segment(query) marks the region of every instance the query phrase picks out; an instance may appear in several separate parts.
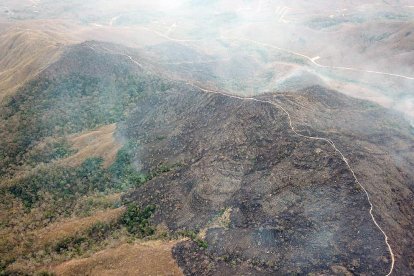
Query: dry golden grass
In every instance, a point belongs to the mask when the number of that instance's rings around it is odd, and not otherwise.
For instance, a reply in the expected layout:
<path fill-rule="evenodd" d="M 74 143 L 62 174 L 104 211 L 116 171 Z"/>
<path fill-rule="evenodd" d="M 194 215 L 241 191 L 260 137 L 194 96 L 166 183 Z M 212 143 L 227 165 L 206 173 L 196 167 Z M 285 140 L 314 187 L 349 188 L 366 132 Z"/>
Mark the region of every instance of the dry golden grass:
<path fill-rule="evenodd" d="M 7 31 L 0 33 L 0 100 L 16 91 L 22 85 L 27 81 L 31 79 L 39 73 L 44 68 L 58 59 L 62 52 L 64 45 L 69 42 L 60 37 L 44 31 L 38 30 L 28 29 L 24 27 L 10 27 Z"/>
<path fill-rule="evenodd" d="M 111 275 L 161 275 L 184 275 L 173 258 L 172 253 L 172 248 L 179 241 L 158 241 L 160 240 L 131 244 L 123 244 L 114 248 L 108 248 L 93 255 L 87 258 L 70 260 L 49 269 L 59 275 L 94 275 L 98 276 Z"/>
<path fill-rule="evenodd" d="M 36 247 L 40 248 L 45 246 L 49 244 L 52 244 L 66 237 L 74 236 L 77 233 L 84 232 L 97 222 L 109 223 L 116 220 L 121 216 L 124 211 L 124 206 L 116 209 L 110 209 L 103 211 L 99 211 L 91 216 L 82 218 L 74 218 L 67 220 L 59 222 L 54 223 L 48 226 L 33 233 L 33 236 L 37 238 L 35 238 Z"/>
<path fill-rule="evenodd" d="M 90 157 L 94 156 L 98 156 L 104 158 L 104 166 L 107 167 L 112 164 L 116 157 L 116 155 L 121 146 L 120 144 L 116 142 L 113 135 L 116 129 L 116 124 L 112 124 L 110 125 L 106 125 L 92 131 L 88 131 L 83 133 L 71 136 L 69 140 L 72 144 L 74 148 L 78 150 L 77 153 L 65 159 L 61 160 L 62 164 L 72 166 L 76 166 L 80 165 L 83 161 Z"/>
<path fill-rule="evenodd" d="M 21 259 L 20 257 L 29 255 L 32 253 L 39 252 L 49 246 L 52 246 L 65 238 L 75 236 L 79 233 L 83 233 L 89 229 L 95 224 L 99 222 L 108 223 L 108 224 L 114 222 L 119 219 L 126 208 L 123 207 L 115 209 L 109 209 L 102 211 L 98 211 L 90 216 L 81 218 L 75 217 L 53 223 L 43 228 L 31 231 L 32 232 L 22 232 L 17 229 L 17 233 L 0 231 L 1 233 L 0 246 L 3 246 L 6 250 L 6 246 L 10 248 L 7 254 L 18 259 L 7 268 L 11 271 L 18 272 L 24 274 L 31 273 L 39 268 L 39 264 L 31 259 Z M 53 259 L 45 259 L 45 263 L 51 263 Z"/>

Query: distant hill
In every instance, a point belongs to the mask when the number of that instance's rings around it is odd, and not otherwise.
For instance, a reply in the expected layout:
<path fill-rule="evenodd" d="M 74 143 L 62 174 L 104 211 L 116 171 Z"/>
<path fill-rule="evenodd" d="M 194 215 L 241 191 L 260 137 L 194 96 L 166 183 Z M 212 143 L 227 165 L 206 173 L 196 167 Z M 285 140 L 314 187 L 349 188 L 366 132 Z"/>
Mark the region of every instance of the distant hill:
<path fill-rule="evenodd" d="M 5 32 L 0 33 L 0 83 L 1 87 L 0 96 L 0 101 L 6 96 L 13 93 L 23 84 L 35 76 L 46 67 L 57 60 L 63 49 L 63 47 L 66 42 L 62 39 L 46 32 L 29 30 L 17 27 L 9 29 Z"/>

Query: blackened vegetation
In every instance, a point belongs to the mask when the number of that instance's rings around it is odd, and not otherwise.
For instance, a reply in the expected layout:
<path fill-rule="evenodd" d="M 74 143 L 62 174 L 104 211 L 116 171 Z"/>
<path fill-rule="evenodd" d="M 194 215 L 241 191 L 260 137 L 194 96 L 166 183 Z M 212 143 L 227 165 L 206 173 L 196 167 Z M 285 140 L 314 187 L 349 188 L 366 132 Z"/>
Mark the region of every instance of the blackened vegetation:
<path fill-rule="evenodd" d="M 379 224 L 388 236 L 390 244 L 395 255 L 394 275 L 409 275 L 414 271 L 414 263 L 410 262 L 414 257 L 414 203 L 414 161 L 413 148 L 414 142 L 413 127 L 400 113 L 371 102 L 356 99 L 319 86 L 313 86 L 302 90 L 281 94 L 270 94 L 262 96 L 264 100 L 272 100 L 277 99 L 292 115 L 297 130 L 304 134 L 327 137 L 333 140 L 338 148 L 345 154 L 358 178 L 370 195 L 371 200 L 374 206 L 373 213 Z"/>
<path fill-rule="evenodd" d="M 154 215 L 154 223 L 165 223 L 172 232 L 189 231 L 197 232 L 210 225 L 223 209 L 231 209 L 229 227 L 214 226 L 207 230 L 204 240 L 208 246 L 202 247 L 191 241 L 180 243 L 174 250 L 174 255 L 187 275 L 245 274 L 261 274 L 348 273 L 386 274 L 390 261 L 383 235 L 369 217 L 369 205 L 366 198 L 343 161 L 329 144 L 323 141 L 309 140 L 297 136 L 291 131 L 285 114 L 270 104 L 239 100 L 219 95 L 211 95 L 184 88 L 181 93 L 150 97 L 139 103 L 121 129 L 127 139 L 139 142 L 140 146 L 135 149 L 137 161 L 143 168 L 152 167 L 162 161 L 179 162 L 183 165 L 172 173 L 161 175 L 124 198 L 128 201 L 134 201 L 142 205 L 157 204 L 157 211 Z"/>

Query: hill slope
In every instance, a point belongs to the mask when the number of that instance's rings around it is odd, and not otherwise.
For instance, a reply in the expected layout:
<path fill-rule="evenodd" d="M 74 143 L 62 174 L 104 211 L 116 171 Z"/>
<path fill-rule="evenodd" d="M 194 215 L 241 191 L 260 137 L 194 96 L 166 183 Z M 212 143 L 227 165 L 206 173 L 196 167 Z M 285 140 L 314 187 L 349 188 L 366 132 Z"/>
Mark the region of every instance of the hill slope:
<path fill-rule="evenodd" d="M 0 97 L 0 101 L 6 96 L 13 93 L 23 84 L 34 77 L 43 69 L 58 59 L 67 41 L 55 35 L 48 34 L 47 32 L 30 30 L 17 27 L 13 27 L 4 32 L 0 33 L 0 84 L 1 88 Z"/>
<path fill-rule="evenodd" d="M 285 113 L 269 104 L 235 99 L 219 95 L 211 95 L 183 88 L 176 93 L 161 97 L 153 97 L 141 103 L 127 121 L 124 127 L 124 133 L 128 141 L 136 143 L 135 164 L 144 170 L 163 163 L 180 165 L 178 171 L 166 174 L 147 183 L 125 198 L 144 204 L 154 203 L 159 207 L 153 222 L 166 224 L 171 231 L 186 230 L 197 232 L 207 241 L 208 248 L 204 251 L 188 241 L 175 247 L 175 256 L 187 274 L 246 273 L 258 274 L 291 273 L 338 273 L 346 271 L 350 273 L 386 274 L 391 263 L 390 256 L 382 234 L 370 218 L 368 201 L 365 194 L 355 182 L 350 171 L 329 143 L 301 138 L 291 131 Z M 324 95 L 324 88 L 313 89 L 314 95 Z M 329 97 L 338 101 L 342 98 L 331 91 Z M 222 215 L 227 212 L 229 216 L 223 225 Z"/>
<path fill-rule="evenodd" d="M 307 273 L 340 274 L 352 273 L 374 275 L 388 273 L 392 262 L 384 236 L 369 214 L 370 205 L 365 194 L 336 150 L 326 141 L 304 138 L 293 132 L 285 112 L 273 104 L 209 93 L 186 82 L 167 77 L 155 62 L 135 50 L 107 43 L 87 42 L 65 48 L 59 59 L 0 104 L 1 219 L 5 221 L 1 229 L 1 268 L 10 273 L 32 273 L 43 268 L 70 269 L 73 262 L 64 263 L 69 259 L 102 250 L 107 257 L 109 245 L 121 246 L 128 241 L 150 236 L 154 239 L 190 238 L 171 247 L 161 243 L 160 248 L 171 248 L 174 258 L 185 274 L 270 274 Z M 409 152 L 413 144 L 413 129 L 400 117 L 383 108 L 364 101 L 355 100 L 319 86 L 314 86 L 303 90 L 262 95 L 259 99 L 278 103 L 290 112 L 294 126 L 301 134 L 332 138 L 349 160 L 359 179 L 372 197 L 375 217 L 388 235 L 396 258 L 395 272 L 408 275 L 413 269 L 410 259 L 414 254 L 412 248 L 413 188 L 411 166 L 414 162 Z M 58 229 L 84 217 L 95 223 L 70 232 L 66 237 L 39 248 L 33 244 L 34 237 L 52 225 Z M 111 159 L 94 141 L 102 139 L 110 142 Z M 99 254 L 81 261 L 85 270 L 95 266 Z M 110 220 L 96 220 L 106 211 L 118 214 Z M 123 146 L 114 157 L 113 151 L 119 148 L 118 143 Z"/>

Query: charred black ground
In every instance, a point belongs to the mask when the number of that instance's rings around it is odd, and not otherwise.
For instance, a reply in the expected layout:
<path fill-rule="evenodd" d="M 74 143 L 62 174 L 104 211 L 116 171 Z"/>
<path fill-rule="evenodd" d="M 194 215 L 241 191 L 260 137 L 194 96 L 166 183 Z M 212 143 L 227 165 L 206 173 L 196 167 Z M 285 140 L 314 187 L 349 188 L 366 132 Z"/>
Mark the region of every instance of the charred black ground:
<path fill-rule="evenodd" d="M 154 223 L 166 225 L 171 231 L 186 230 L 199 231 L 208 227 L 205 239 L 208 245 L 207 249 L 201 250 L 190 242 L 185 242 L 176 247 L 174 253 L 179 263 L 187 274 L 239 274 L 248 271 L 253 274 L 280 273 L 335 273 L 348 271 L 353 273 L 386 274 L 390 264 L 389 254 L 382 235 L 369 216 L 369 205 L 365 195 L 357 184 L 343 161 L 328 143 L 299 137 L 291 131 L 285 114 L 270 104 L 244 101 L 220 95 L 207 95 L 202 92 L 180 89 L 162 97 L 152 97 L 138 105 L 125 124 L 123 132 L 128 140 L 136 142 L 139 146 L 135 160 L 145 170 L 162 163 L 181 164 L 180 169 L 149 182 L 127 197 L 144 205 L 152 203 L 159 206 L 154 218 Z M 226 210 L 230 210 L 230 218 L 226 225 L 210 227 Z M 322 88 L 317 93 L 325 93 Z"/>

